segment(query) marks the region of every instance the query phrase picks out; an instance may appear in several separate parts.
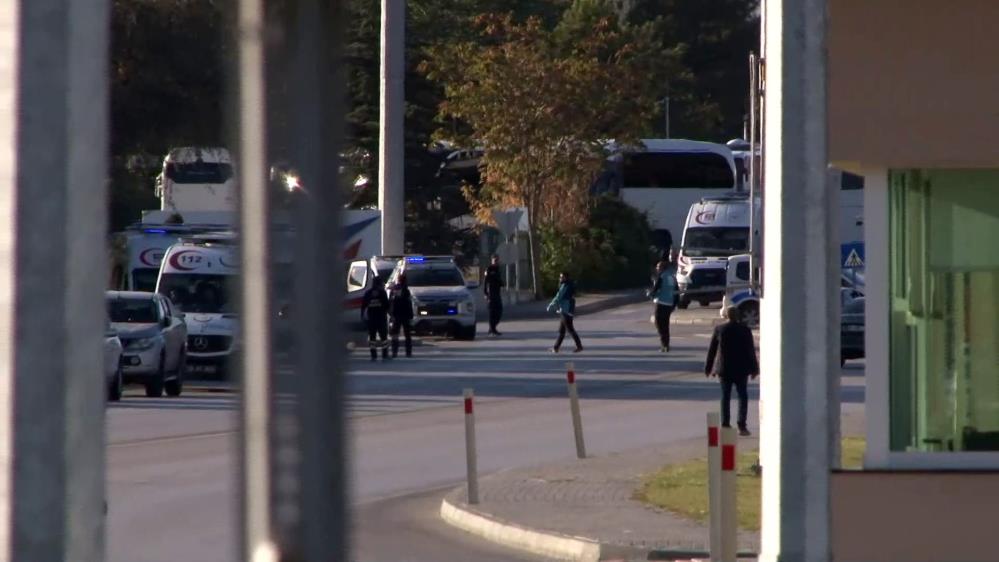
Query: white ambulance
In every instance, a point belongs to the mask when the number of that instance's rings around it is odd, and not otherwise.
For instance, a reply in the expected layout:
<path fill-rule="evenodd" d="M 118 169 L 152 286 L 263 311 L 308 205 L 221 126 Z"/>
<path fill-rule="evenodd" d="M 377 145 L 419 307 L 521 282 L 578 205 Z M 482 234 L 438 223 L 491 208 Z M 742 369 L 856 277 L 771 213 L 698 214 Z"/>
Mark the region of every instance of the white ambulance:
<path fill-rule="evenodd" d="M 726 287 L 726 264 L 731 256 L 748 252 L 750 239 L 750 205 L 747 193 L 733 192 L 727 195 L 707 197 L 692 205 L 689 210 L 677 259 L 677 280 L 680 291 L 679 306 L 684 309 L 691 301 L 697 301 L 703 306 L 722 300 Z"/>
<path fill-rule="evenodd" d="M 235 234 L 230 232 L 197 235 L 184 239 L 168 248 L 163 258 L 155 291 L 168 297 L 175 306 L 184 312 L 188 330 L 187 355 L 189 372 L 215 374 L 223 373 L 235 349 L 239 326 L 237 311 L 239 304 L 233 290 L 239 270 L 238 264 L 239 254 Z"/>

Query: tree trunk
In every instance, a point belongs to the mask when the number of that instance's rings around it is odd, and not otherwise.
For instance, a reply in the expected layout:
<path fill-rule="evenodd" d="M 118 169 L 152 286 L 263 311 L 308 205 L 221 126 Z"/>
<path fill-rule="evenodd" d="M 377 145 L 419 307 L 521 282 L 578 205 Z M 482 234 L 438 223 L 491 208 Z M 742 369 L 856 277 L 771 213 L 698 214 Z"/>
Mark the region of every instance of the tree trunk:
<path fill-rule="evenodd" d="M 537 246 L 538 242 L 535 230 L 536 230 L 533 218 L 529 210 L 528 225 L 528 235 L 531 264 L 532 286 L 535 299 L 542 299 L 541 288 L 539 283 L 540 273 L 540 265 L 539 260 L 540 254 L 540 250 Z"/>

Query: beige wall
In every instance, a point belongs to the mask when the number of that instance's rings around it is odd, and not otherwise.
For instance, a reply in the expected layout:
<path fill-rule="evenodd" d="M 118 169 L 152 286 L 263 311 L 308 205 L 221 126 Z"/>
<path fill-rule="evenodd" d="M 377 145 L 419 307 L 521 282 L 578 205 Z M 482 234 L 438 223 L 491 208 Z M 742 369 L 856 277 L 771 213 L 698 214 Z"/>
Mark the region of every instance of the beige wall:
<path fill-rule="evenodd" d="M 832 541 L 834 559 L 838 562 L 965 562 L 994 561 L 999 559 L 999 547 L 996 542 L 999 517 L 999 473 L 843 471 L 833 473 L 831 481 Z"/>
<path fill-rule="evenodd" d="M 830 162 L 846 161 L 895 167 L 999 167 L 999 24 L 999 0 L 829 0 L 829 112 Z"/>

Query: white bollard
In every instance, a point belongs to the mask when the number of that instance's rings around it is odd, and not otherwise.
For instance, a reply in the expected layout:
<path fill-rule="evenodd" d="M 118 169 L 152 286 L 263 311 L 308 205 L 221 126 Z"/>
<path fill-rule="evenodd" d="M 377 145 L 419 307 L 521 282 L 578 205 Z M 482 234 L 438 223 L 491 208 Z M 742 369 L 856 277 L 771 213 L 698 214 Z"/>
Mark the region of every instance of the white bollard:
<path fill-rule="evenodd" d="M 468 504 L 477 504 L 479 500 L 477 474 L 477 462 L 474 419 L 474 395 L 472 389 L 464 389 L 465 434 L 466 444 L 467 486 L 467 500 Z"/>
<path fill-rule="evenodd" d="M 720 413 L 710 411 L 707 415 L 708 472 L 709 484 L 709 520 L 710 558 L 711 562 L 719 562 L 721 555 L 721 465 L 720 428 Z"/>
<path fill-rule="evenodd" d="M 721 529 L 720 562 L 736 562 L 737 554 L 737 486 L 736 449 L 737 435 L 735 430 L 730 427 L 722 427 L 721 432 L 721 495 Z"/>
<path fill-rule="evenodd" d="M 574 366 L 571 362 L 567 364 L 567 379 L 571 413 L 577 456 L 580 460 L 586 458 L 586 454 L 581 419 L 578 390 L 575 380 Z"/>

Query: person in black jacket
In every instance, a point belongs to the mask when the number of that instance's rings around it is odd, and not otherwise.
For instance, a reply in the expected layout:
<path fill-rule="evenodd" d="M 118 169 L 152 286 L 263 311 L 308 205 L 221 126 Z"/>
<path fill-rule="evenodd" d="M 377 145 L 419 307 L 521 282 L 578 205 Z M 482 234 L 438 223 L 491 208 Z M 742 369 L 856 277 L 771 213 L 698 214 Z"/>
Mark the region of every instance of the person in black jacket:
<path fill-rule="evenodd" d="M 503 335 L 496 329 L 501 319 L 503 307 L 501 291 L 503 282 L 501 275 L 498 255 L 494 254 L 491 258 L 491 262 L 486 270 L 483 284 L 485 297 L 488 303 L 489 323 L 489 329 L 488 334 L 498 336 Z"/>
<path fill-rule="evenodd" d="M 388 326 L 389 298 L 384 286 L 384 282 L 376 276 L 373 281 L 372 287 L 366 291 L 363 297 L 361 309 L 362 320 L 367 324 L 369 336 L 369 347 L 372 361 L 377 360 L 377 350 L 381 348 L 383 359 L 388 359 L 388 345 L 387 338 Z"/>
<path fill-rule="evenodd" d="M 756 354 L 754 338 L 750 329 L 739 321 L 740 315 L 738 309 L 730 307 L 725 311 L 728 321 L 716 327 L 712 336 L 705 366 L 705 376 L 719 376 L 722 388 L 721 411 L 722 423 L 723 427 L 730 427 L 730 402 L 732 386 L 736 388 L 739 400 L 738 426 L 740 435 L 745 436 L 751 435 L 747 427 L 748 403 L 748 380 L 759 376 L 759 366 Z"/>
<path fill-rule="evenodd" d="M 412 357 L 412 321 L 414 314 L 412 297 L 405 274 L 401 274 L 393 288 L 390 298 L 390 311 L 392 318 L 391 332 L 392 344 L 392 357 L 398 356 L 400 330 L 405 334 L 405 352 L 407 357 Z"/>

